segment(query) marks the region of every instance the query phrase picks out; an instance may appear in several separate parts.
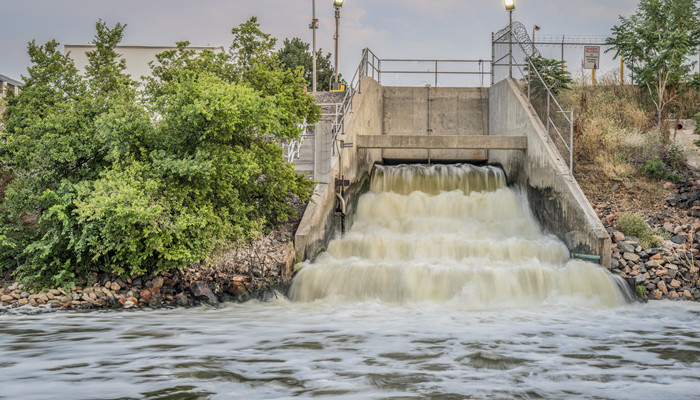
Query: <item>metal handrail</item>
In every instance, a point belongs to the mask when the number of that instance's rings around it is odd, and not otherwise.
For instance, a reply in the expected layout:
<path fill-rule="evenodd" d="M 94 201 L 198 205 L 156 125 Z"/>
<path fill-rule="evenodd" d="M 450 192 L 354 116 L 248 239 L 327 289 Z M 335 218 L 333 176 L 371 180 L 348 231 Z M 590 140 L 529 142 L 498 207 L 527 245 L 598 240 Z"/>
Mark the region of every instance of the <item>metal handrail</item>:
<path fill-rule="evenodd" d="M 530 56 L 525 57 L 526 64 L 514 63 L 512 65 L 520 70 L 521 76 L 528 76 L 528 100 L 531 73 L 525 73 L 521 67 L 527 66 L 529 70 L 534 71 L 537 77 L 547 93 L 547 116 L 539 116 L 545 126 L 548 136 L 550 133 L 550 126 L 552 126 L 564 147 L 569 153 L 569 173 L 573 177 L 573 110 L 568 111 L 564 111 L 562 107 L 537 69 L 532 61 L 533 57 L 538 55 L 537 51 L 532 52 L 532 45 L 528 36 L 526 45 L 521 39 L 521 34 L 512 36 L 512 43 L 518 45 L 523 53 Z M 554 120 L 550 117 L 550 109 L 552 100 L 554 104 L 554 112 L 562 114 L 566 123 L 569 127 L 569 144 L 562 136 L 561 131 L 556 125 Z M 508 32 L 504 32 L 506 28 L 500 32 L 498 39 L 494 39 L 494 43 L 509 43 L 507 42 L 498 40 L 508 36 Z M 506 55 L 497 60 L 493 60 L 493 67 L 499 66 L 510 65 L 510 64 L 496 64 L 500 61 L 512 55 L 507 53 Z"/>

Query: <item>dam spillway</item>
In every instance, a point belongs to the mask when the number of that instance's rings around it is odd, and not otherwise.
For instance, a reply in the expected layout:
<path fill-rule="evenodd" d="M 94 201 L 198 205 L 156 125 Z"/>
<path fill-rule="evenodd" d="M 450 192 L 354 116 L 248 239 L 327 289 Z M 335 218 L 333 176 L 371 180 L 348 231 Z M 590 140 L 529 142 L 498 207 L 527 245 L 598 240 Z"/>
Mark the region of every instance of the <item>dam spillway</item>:
<path fill-rule="evenodd" d="M 597 265 L 570 258 L 566 245 L 552 235 L 545 234 L 531 213 L 525 196 L 507 185 L 503 171 L 494 167 L 478 167 L 467 164 L 423 165 L 375 166 L 371 176 L 370 190 L 359 198 L 351 228 L 346 234 L 330 242 L 328 249 L 313 261 L 302 263 L 289 292 L 293 300 L 306 302 L 321 299 L 344 301 L 362 301 L 373 300 L 393 304 L 424 302 L 446 303 L 459 308 L 479 310 L 563 302 L 600 306 L 614 306 L 624 303 L 629 296 L 624 283 Z"/>

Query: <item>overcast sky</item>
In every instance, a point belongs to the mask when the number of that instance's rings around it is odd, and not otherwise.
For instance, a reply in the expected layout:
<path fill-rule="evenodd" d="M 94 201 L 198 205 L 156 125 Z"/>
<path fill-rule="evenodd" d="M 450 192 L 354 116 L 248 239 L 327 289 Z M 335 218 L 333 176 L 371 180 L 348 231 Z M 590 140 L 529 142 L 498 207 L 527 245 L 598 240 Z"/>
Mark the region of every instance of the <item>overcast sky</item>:
<path fill-rule="evenodd" d="M 311 19 L 312 0 L 0 0 L 0 73 L 16 79 L 27 74 L 26 44 L 33 39 L 40 43 L 55 39 L 62 44 L 88 44 L 94 36 L 95 22 L 101 18 L 111 26 L 118 22 L 127 24 L 123 45 L 172 45 L 177 41 L 188 40 L 194 45 L 220 45 L 228 48 L 231 42 L 231 28 L 257 15 L 263 31 L 277 37 L 280 45 L 284 38 L 299 37 L 310 44 L 313 35 L 308 27 Z M 380 58 L 491 59 L 490 34 L 507 25 L 508 17 L 501 0 L 346 0 L 341 12 L 340 45 L 340 72 L 351 77 L 360 59 L 361 50 L 367 46 Z M 597 0 L 577 1 L 555 0 L 516 0 L 514 19 L 520 21 L 530 30 L 534 23 L 542 26 L 537 35 L 608 35 L 612 26 L 619 23 L 618 15 L 630 16 L 637 9 L 638 0 Z M 334 13 L 331 0 L 316 0 L 317 17 L 319 21 L 318 44 L 326 53 L 333 50 Z"/>

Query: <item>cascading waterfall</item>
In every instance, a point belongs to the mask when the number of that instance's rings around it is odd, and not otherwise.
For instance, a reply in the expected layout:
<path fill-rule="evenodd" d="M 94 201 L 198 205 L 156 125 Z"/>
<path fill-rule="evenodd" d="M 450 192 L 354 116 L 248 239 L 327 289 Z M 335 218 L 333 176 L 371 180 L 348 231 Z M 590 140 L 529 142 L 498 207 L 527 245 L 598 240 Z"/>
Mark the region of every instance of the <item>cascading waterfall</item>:
<path fill-rule="evenodd" d="M 376 166 L 372 174 L 370 191 L 360 197 L 351 230 L 346 235 L 331 242 L 327 250 L 313 262 L 305 262 L 291 284 L 290 297 L 297 301 L 311 301 L 319 299 L 343 301 L 377 301 L 393 304 L 407 304 L 419 302 L 438 302 L 461 308 L 478 310 L 562 302 L 593 306 L 613 306 L 625 303 L 627 296 L 624 283 L 597 265 L 577 260 L 570 260 L 567 247 L 555 237 L 544 234 L 531 214 L 525 197 L 517 191 L 507 187 L 504 174 L 499 168 L 461 165 L 406 165 L 389 167 Z"/>

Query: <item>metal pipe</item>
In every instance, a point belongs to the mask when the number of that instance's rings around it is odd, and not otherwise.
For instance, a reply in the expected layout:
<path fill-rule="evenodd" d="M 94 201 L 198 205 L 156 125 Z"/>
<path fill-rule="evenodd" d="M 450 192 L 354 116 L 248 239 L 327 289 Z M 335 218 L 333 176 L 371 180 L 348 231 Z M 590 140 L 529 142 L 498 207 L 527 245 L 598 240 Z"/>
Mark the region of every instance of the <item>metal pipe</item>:
<path fill-rule="evenodd" d="M 492 49 L 491 68 L 491 83 L 492 87 L 494 85 L 495 57 L 495 35 L 493 31 L 492 34 Z"/>
<path fill-rule="evenodd" d="M 561 55 L 562 67 L 563 71 L 565 71 L 564 62 L 564 47 L 565 37 L 566 36 L 562 35 L 561 50 Z"/>
<path fill-rule="evenodd" d="M 430 135 L 432 130 L 431 123 L 431 88 L 429 84 L 427 86 L 427 133 L 428 137 Z M 432 150 L 428 149 L 428 163 L 430 166 L 431 158 L 431 151 Z"/>

